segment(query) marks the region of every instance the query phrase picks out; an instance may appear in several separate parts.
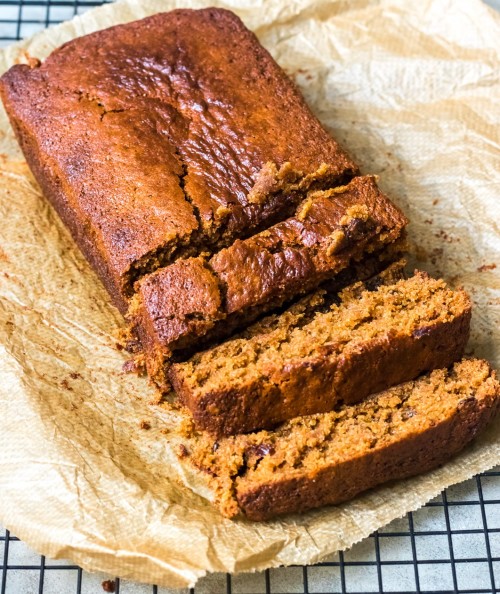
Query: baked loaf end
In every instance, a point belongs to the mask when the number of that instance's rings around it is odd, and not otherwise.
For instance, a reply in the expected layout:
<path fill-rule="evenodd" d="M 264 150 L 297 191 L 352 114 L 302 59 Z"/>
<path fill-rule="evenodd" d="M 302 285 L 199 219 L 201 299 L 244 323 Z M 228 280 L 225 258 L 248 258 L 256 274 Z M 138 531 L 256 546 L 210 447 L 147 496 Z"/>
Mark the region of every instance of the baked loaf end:
<path fill-rule="evenodd" d="M 198 437 L 193 445 L 186 444 L 187 460 L 209 476 L 216 493 L 216 501 L 223 515 L 231 517 L 241 513 L 253 520 L 263 521 L 280 514 L 297 512 L 350 499 L 361 492 L 393 479 L 400 479 L 428 471 L 447 461 L 473 439 L 489 422 L 497 410 L 500 398 L 500 385 L 487 362 L 478 360 L 463 360 L 449 369 L 436 370 L 420 378 L 372 396 L 362 403 L 342 406 L 334 412 L 298 418 L 286 423 L 276 430 L 215 440 L 207 434 Z"/>
<path fill-rule="evenodd" d="M 292 326 L 285 321 L 250 337 L 231 339 L 218 346 L 195 355 L 187 362 L 174 364 L 170 371 L 171 382 L 180 399 L 192 413 L 196 426 L 217 436 L 241 433 L 272 427 L 283 421 L 297 416 L 329 411 L 340 402 L 350 404 L 358 401 L 370 394 L 415 377 L 425 371 L 450 365 L 462 356 L 468 338 L 472 304 L 465 292 L 449 290 L 443 280 L 434 280 L 424 273 L 417 273 L 414 277 L 358 294 L 349 291 L 340 295 L 340 303 L 335 302 L 329 306 L 318 296 L 316 310 L 305 315 Z"/>
<path fill-rule="evenodd" d="M 341 184 L 357 173 L 357 166 L 322 127 L 305 103 L 300 93 L 250 31 L 229 11 L 211 8 L 200 10 L 176 10 L 82 36 L 55 50 L 40 66 L 16 65 L 1 77 L 0 94 L 29 165 L 42 188 L 107 287 L 116 304 L 124 311 L 134 283 L 142 274 L 176 259 L 221 247 L 289 215 L 308 189 Z"/>
<path fill-rule="evenodd" d="M 354 178 L 348 185 L 324 191 L 312 191 L 298 207 L 294 216 L 244 240 L 239 240 L 208 259 L 200 257 L 180 260 L 145 277 L 138 283 L 137 292 L 128 316 L 137 329 L 146 353 L 146 359 L 150 375 L 156 379 L 174 351 L 188 349 L 194 345 L 199 346 L 200 338 L 218 336 L 228 328 L 234 329 L 247 324 L 264 312 L 280 306 L 287 300 L 316 288 L 321 282 L 333 277 L 370 254 L 382 252 L 401 237 L 407 222 L 403 214 L 379 190 L 372 176 Z"/>

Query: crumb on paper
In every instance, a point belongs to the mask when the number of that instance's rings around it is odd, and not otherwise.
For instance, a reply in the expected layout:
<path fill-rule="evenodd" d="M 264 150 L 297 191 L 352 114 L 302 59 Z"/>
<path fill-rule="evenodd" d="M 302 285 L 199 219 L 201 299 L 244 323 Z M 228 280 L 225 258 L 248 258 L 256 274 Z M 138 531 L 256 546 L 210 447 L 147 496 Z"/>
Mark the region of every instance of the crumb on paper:
<path fill-rule="evenodd" d="M 125 373 L 132 373 L 138 375 L 145 375 L 146 371 L 144 357 L 141 355 L 137 355 L 131 358 L 124 362 L 122 366 L 122 371 Z"/>
<path fill-rule="evenodd" d="M 29 54 L 28 50 L 23 50 L 20 54 L 16 60 L 16 63 L 21 64 L 27 64 L 31 68 L 35 68 L 41 66 L 41 60 Z"/>
<path fill-rule="evenodd" d="M 110 593 L 114 593 L 116 589 L 116 585 L 114 580 L 106 580 L 102 582 L 102 588 L 105 592 Z"/>
<path fill-rule="evenodd" d="M 155 394 L 154 398 L 153 398 L 147 403 L 152 406 L 156 406 L 161 405 L 164 399 L 163 394 L 159 391 L 158 390 Z"/>
<path fill-rule="evenodd" d="M 431 263 L 435 266 L 437 266 L 438 261 L 443 257 L 444 252 L 443 248 L 434 248 L 431 253 L 430 259 Z"/>
<path fill-rule="evenodd" d="M 180 444 L 178 447 L 178 455 L 180 458 L 184 458 L 189 456 L 189 452 L 187 448 L 184 444 Z"/>
<path fill-rule="evenodd" d="M 126 373 L 133 373 L 137 372 L 137 366 L 135 360 L 132 358 L 124 362 L 122 366 L 122 371 Z"/>
<path fill-rule="evenodd" d="M 148 421 L 144 420 L 141 420 L 139 425 L 141 429 L 147 430 L 151 429 L 151 425 Z"/>
<path fill-rule="evenodd" d="M 441 229 L 436 233 L 434 235 L 435 237 L 447 243 L 461 242 L 460 241 L 460 237 L 454 236 L 448 233 L 443 229 Z"/>
<path fill-rule="evenodd" d="M 497 267 L 498 266 L 494 263 L 490 264 L 484 264 L 477 268 L 478 273 L 479 272 L 483 272 L 496 269 Z"/>

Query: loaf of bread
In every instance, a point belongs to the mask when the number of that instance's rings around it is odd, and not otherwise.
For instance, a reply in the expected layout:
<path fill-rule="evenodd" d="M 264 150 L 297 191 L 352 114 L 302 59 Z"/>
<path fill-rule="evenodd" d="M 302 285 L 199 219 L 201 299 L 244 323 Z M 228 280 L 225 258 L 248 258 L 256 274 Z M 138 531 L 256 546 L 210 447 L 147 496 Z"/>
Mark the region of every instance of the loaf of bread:
<path fill-rule="evenodd" d="M 252 520 L 265 520 L 279 514 L 299 512 L 324 505 L 345 501 L 368 489 L 393 479 L 401 479 L 428 471 L 447 461 L 472 440 L 488 423 L 498 408 L 500 397 L 500 385 L 487 363 L 479 360 L 463 360 L 449 369 L 436 370 L 414 381 L 403 384 L 372 396 L 358 404 L 341 406 L 333 412 L 297 418 L 284 424 L 274 431 L 266 431 L 216 440 L 206 433 L 181 447 L 180 456 L 201 471 L 216 492 L 216 503 L 223 514 L 231 518 L 240 513 Z"/>
<path fill-rule="evenodd" d="M 368 254 L 379 253 L 402 237 L 407 222 L 404 216 L 378 189 L 373 176 L 354 178 L 348 185 L 324 191 L 312 191 L 298 207 L 294 216 L 244 240 L 238 240 L 210 258 L 199 257 L 180 260 L 145 277 L 138 284 L 137 296 L 132 301 L 129 318 L 137 331 L 144 349 L 149 373 L 160 385 L 164 367 L 174 351 L 199 347 L 201 338 L 219 337 L 228 327 L 232 330 L 247 324 L 264 312 L 280 306 L 291 298 L 314 289 L 322 282 L 335 276 L 355 262 L 362 260 Z"/>
<path fill-rule="evenodd" d="M 169 372 L 172 384 L 180 399 L 192 413 L 196 427 L 218 436 L 271 428 L 279 423 L 297 416 L 330 411 L 340 402 L 352 404 L 375 392 L 414 378 L 425 371 L 450 365 L 462 356 L 468 338 L 472 304 L 464 291 L 451 291 L 442 280 L 434 280 L 424 273 L 418 273 L 410 279 L 379 287 L 374 291 L 365 290 L 359 295 L 348 292 L 340 295 L 340 303 L 328 304 L 327 296 L 317 295 L 314 309 L 297 316 L 296 311 L 278 316 L 268 324 L 264 324 L 250 337 L 233 338 L 216 347 L 195 355 L 187 362 L 174 364 Z"/>
<path fill-rule="evenodd" d="M 150 377 L 163 389 L 170 379 L 182 403 L 191 411 L 197 436 L 180 448 L 180 454 L 212 481 L 221 511 L 229 518 L 241 513 L 254 520 L 339 502 L 388 480 L 408 476 L 433 468 L 464 447 L 495 413 L 500 396 L 498 383 L 485 361 L 466 360 L 445 369 L 462 356 L 469 330 L 470 302 L 465 294 L 421 273 L 403 280 L 399 263 L 361 284 L 399 256 L 405 241 L 406 218 L 378 189 L 373 176 L 359 176 L 359 168 L 316 119 L 291 81 L 235 15 L 226 10 L 211 8 L 200 10 L 177 10 L 93 33 L 66 43 L 42 63 L 16 64 L 0 78 L 0 93 L 20 145 L 35 177 L 140 340 Z M 238 328 L 241 334 L 217 345 Z M 436 367 L 444 368 L 409 382 Z"/>
<path fill-rule="evenodd" d="M 254 36 L 233 13 L 213 8 L 201 10 L 176 10 L 76 38 L 52 53 L 41 65 L 15 65 L 0 80 L 0 93 L 23 151 L 35 177 L 123 312 L 127 309 L 134 282 L 144 274 L 177 259 L 220 248 L 291 215 L 309 188 L 326 188 L 344 183 L 357 173 L 357 166 L 330 136 L 312 114 L 297 89 Z"/>

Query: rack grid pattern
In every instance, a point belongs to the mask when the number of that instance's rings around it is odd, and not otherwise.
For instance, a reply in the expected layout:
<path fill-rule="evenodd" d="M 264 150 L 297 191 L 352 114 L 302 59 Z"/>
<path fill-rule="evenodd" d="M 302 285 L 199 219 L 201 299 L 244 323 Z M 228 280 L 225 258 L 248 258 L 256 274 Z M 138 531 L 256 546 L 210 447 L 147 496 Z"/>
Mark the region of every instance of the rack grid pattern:
<path fill-rule="evenodd" d="M 282 568 L 237 576 L 215 574 L 202 579 L 195 589 L 185 590 L 183 594 L 362 594 L 379 594 L 389 592 L 401 594 L 494 594 L 500 591 L 500 467 L 447 490 L 423 508 L 391 523 L 348 551 L 339 553 L 315 566 Z M 101 574 L 91 574 L 68 562 L 50 560 L 33 552 L 6 529 L 0 536 L 0 594 L 94 594 L 108 591 L 117 594 L 164 594 L 180 592 L 159 587 L 136 584 Z M 0 42 L 3 46 L 100 5 L 107 0 L 0 0 Z"/>
<path fill-rule="evenodd" d="M 413 594 L 494 594 L 500 591 L 500 467 L 448 489 L 421 509 L 393 522 L 345 552 L 341 552 L 314 566 L 272 569 L 260 573 L 235 576 L 215 574 L 202 579 L 194 589 L 184 590 L 181 594 L 380 594 L 384 593 Z M 178 591 L 152 586 L 136 584 L 101 574 L 91 574 L 65 561 L 52 561 L 31 551 L 18 539 L 6 531 L 0 538 L 0 594 L 88 594 L 109 591 L 124 594 L 173 594 Z"/>

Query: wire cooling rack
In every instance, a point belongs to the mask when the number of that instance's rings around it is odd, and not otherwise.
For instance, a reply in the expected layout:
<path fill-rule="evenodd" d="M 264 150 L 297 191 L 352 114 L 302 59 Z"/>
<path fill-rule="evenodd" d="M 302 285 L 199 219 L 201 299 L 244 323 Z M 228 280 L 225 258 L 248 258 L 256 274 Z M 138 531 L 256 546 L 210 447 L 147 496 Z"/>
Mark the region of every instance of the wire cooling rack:
<path fill-rule="evenodd" d="M 235 576 L 215 574 L 202 579 L 194 589 L 184 590 L 182 594 L 343 594 L 380 593 L 491 594 L 500 592 L 500 467 L 448 489 L 424 507 L 386 526 L 346 552 L 333 555 L 322 563 L 313 566 L 280 568 L 258 573 Z M 172 594 L 179 591 L 128 582 L 101 574 L 91 574 L 65 561 L 51 561 L 34 553 L 23 543 L 6 531 L 0 538 L 1 594 L 96 594 L 108 591 L 124 594 Z"/>
<path fill-rule="evenodd" d="M 315 566 L 282 568 L 238 576 L 215 574 L 202 579 L 195 589 L 185 590 L 185 594 L 286 594 L 379 593 L 494 594 L 500 591 L 500 467 L 449 489 L 423 508 L 391 523 L 348 551 L 337 554 Z M 132 583 L 101 574 L 88 573 L 66 561 L 52 561 L 31 551 L 24 543 L 5 530 L 0 532 L 0 594 L 98 594 L 104 592 L 127 594 L 166 594 L 173 591 L 163 588 Z M 98 0 L 0 0 L 0 45 L 6 45 L 104 3 Z"/>

